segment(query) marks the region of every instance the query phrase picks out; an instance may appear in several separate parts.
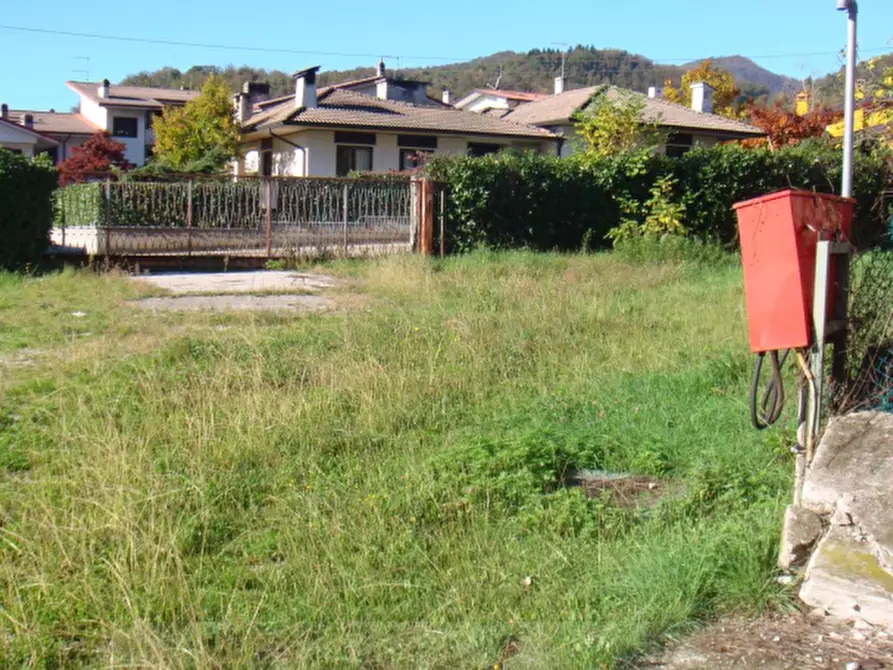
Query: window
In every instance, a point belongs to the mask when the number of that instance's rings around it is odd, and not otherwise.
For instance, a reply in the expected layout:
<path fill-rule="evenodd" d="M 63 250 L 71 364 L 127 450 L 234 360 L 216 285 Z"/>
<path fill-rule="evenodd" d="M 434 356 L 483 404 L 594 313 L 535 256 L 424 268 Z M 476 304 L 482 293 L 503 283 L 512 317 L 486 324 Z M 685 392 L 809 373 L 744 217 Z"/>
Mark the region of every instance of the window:
<path fill-rule="evenodd" d="M 667 140 L 666 149 L 666 156 L 674 158 L 680 157 L 692 149 L 694 143 L 692 134 L 686 133 L 677 133 L 669 136 Z"/>
<path fill-rule="evenodd" d="M 376 137 L 375 133 L 354 132 L 344 131 L 335 131 L 335 143 L 340 144 L 367 145 L 376 145 Z"/>
<path fill-rule="evenodd" d="M 372 170 L 373 149 L 368 147 L 340 145 L 336 147 L 336 172 L 337 176 L 342 177 L 347 176 L 350 172 L 359 171 L 368 171 Z"/>
<path fill-rule="evenodd" d="M 472 157 L 479 157 L 496 153 L 502 149 L 502 145 L 485 143 L 478 143 L 468 142 L 468 155 Z"/>
<path fill-rule="evenodd" d="M 148 130 L 152 129 L 155 119 L 161 117 L 162 113 L 159 111 L 147 111 L 145 119 L 145 128 L 148 132 Z"/>
<path fill-rule="evenodd" d="M 116 137 L 135 138 L 138 136 L 138 119 L 133 117 L 113 117 L 113 130 L 112 134 Z"/>
<path fill-rule="evenodd" d="M 41 150 L 40 153 L 42 155 L 46 155 L 52 160 L 53 164 L 58 164 L 58 147 L 51 147 Z"/>
<path fill-rule="evenodd" d="M 401 147 L 416 149 L 436 149 L 438 145 L 438 139 L 436 136 L 414 135 L 398 135 L 398 146 Z"/>
<path fill-rule="evenodd" d="M 261 141 L 260 151 L 261 157 L 261 176 L 266 177 L 272 176 L 273 168 L 273 139 L 265 139 Z"/>
<path fill-rule="evenodd" d="M 410 149 L 404 148 L 400 149 L 399 162 L 399 167 L 400 171 L 411 170 L 425 165 L 429 157 L 433 155 L 433 151 L 422 149 Z"/>

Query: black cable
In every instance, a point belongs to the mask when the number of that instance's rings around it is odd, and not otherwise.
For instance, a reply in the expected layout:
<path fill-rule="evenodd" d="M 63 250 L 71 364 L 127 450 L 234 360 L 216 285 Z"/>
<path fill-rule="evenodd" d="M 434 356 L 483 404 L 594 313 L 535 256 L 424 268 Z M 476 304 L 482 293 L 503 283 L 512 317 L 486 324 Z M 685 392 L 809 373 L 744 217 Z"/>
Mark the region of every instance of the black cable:
<path fill-rule="evenodd" d="M 768 352 L 771 366 L 771 374 L 760 394 L 760 385 L 763 363 L 767 352 L 760 352 L 755 359 L 750 394 L 750 415 L 753 426 L 758 430 L 762 430 L 777 422 L 781 415 L 784 404 L 784 386 L 781 371 L 790 352 L 788 349 L 779 358 L 779 351 Z"/>

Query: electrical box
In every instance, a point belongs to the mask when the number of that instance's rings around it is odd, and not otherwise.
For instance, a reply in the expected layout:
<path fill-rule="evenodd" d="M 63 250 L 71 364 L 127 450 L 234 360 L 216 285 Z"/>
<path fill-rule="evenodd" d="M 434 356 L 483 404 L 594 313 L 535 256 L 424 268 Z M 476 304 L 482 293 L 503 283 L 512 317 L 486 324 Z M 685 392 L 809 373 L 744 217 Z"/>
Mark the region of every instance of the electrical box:
<path fill-rule="evenodd" d="M 759 352 L 808 347 L 812 340 L 812 313 L 815 275 L 816 247 L 819 240 L 848 240 L 850 236 L 855 200 L 806 191 L 786 190 L 735 204 L 743 266 L 750 347 L 753 352 Z M 833 256 L 828 293 L 829 314 L 833 314 L 835 275 Z"/>

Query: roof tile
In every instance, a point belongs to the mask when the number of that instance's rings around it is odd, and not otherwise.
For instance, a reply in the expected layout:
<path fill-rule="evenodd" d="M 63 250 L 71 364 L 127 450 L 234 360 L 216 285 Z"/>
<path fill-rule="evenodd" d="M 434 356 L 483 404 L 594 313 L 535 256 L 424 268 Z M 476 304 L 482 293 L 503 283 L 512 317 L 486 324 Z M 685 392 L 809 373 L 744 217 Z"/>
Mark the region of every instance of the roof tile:
<path fill-rule="evenodd" d="M 346 90 L 331 89 L 320 94 L 317 107 L 297 109 L 291 97 L 277 105 L 268 107 L 249 118 L 243 126 L 245 130 L 261 129 L 281 124 L 300 125 L 317 125 L 427 131 L 440 131 L 512 137 L 545 139 L 554 138 L 553 134 L 543 129 L 444 106 L 420 106 L 407 103 L 380 99 Z"/>
<path fill-rule="evenodd" d="M 615 99 L 624 93 L 640 96 L 645 100 L 644 116 L 646 120 L 656 122 L 663 127 L 703 130 L 745 136 L 761 136 L 765 134 L 762 130 L 743 122 L 713 114 L 698 112 L 688 107 L 658 98 L 648 98 L 640 94 L 610 86 L 607 94 L 609 98 Z M 506 120 L 541 126 L 566 123 L 575 111 L 584 108 L 593 95 L 602 90 L 605 86 L 594 86 L 569 91 L 546 99 L 521 105 L 507 115 Z"/>

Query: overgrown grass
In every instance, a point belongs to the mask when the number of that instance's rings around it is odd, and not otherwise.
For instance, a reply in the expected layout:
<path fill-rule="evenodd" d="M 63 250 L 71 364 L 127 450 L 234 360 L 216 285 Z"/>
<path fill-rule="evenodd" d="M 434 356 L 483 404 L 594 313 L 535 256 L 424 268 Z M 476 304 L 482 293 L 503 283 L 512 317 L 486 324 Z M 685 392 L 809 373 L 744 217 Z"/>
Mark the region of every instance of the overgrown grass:
<path fill-rule="evenodd" d="M 5 348 L 32 339 L 51 352 L 28 369 L 14 368 L 0 391 L 0 666 L 29 666 L 483 668 L 497 663 L 508 668 L 611 668 L 667 634 L 724 610 L 761 608 L 778 596 L 771 579 L 780 511 L 788 494 L 789 468 L 781 435 L 752 433 L 746 418 L 747 356 L 739 272 L 733 266 L 631 263 L 612 257 L 481 253 L 432 264 L 418 258 L 392 258 L 360 265 L 361 310 L 300 317 L 226 317 L 225 328 L 209 316 L 146 317 L 122 301 L 133 292 L 124 279 L 69 273 L 37 280 L 0 277 L 0 306 L 15 305 L 11 326 L 0 331 Z M 560 486 L 563 474 L 578 467 L 656 475 L 677 483 L 674 494 L 650 510 L 625 510 Z M 59 325 L 77 295 L 90 295 L 99 347 L 82 347 Z M 116 357 L 96 356 L 97 349 L 114 348 Z M 127 322 L 146 336 L 128 337 Z"/>

